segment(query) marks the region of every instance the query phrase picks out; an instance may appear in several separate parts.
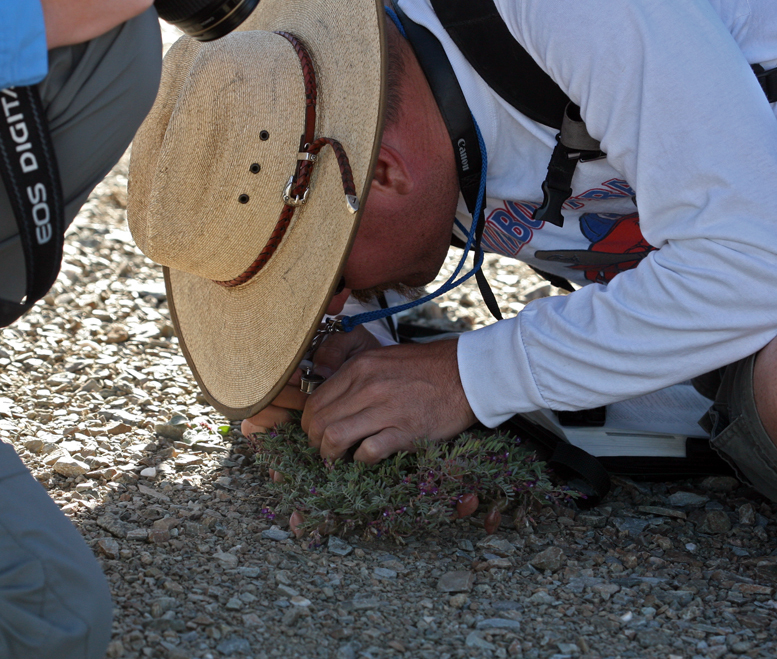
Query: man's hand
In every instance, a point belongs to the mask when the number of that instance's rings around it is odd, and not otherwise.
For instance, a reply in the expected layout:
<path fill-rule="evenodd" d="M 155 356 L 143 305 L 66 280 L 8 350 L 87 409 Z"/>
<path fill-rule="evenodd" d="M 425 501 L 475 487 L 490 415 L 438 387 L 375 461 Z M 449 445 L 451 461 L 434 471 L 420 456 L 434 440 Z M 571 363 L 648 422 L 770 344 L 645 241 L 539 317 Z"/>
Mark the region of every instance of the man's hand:
<path fill-rule="evenodd" d="M 153 4 L 153 0 L 42 0 L 48 49 L 85 42 L 107 32 L 122 23 L 144 12 Z"/>
<path fill-rule="evenodd" d="M 354 355 L 364 351 L 381 347 L 376 338 L 360 325 L 350 333 L 337 333 L 330 336 L 323 342 L 314 355 L 314 372 L 328 378 L 340 368 L 342 364 Z M 263 433 L 277 425 L 291 420 L 291 410 L 303 410 L 310 395 L 300 391 L 301 370 L 297 369 L 287 384 L 271 405 L 252 417 L 243 421 L 240 427 L 243 435 Z M 271 470 L 271 477 L 277 481 L 281 476 Z"/>
<path fill-rule="evenodd" d="M 361 442 L 354 454 L 355 460 L 373 464 L 399 451 L 412 450 L 415 439 L 426 437 L 435 440 L 451 438 L 472 425 L 476 419 L 468 403 L 460 381 L 457 362 L 457 340 L 415 345 L 391 346 L 363 352 L 349 360 L 311 395 L 303 412 L 302 427 L 308 434 L 312 445 L 320 448 L 321 456 L 330 459 L 340 458 L 352 447 Z"/>

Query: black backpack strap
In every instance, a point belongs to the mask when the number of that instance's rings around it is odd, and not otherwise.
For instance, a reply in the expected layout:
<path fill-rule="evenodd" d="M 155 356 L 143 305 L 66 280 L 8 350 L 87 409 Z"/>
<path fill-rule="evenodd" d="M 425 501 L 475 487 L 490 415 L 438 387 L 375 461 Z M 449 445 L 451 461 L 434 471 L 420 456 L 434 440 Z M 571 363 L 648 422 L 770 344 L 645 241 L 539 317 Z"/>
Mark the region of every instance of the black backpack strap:
<path fill-rule="evenodd" d="M 26 265 L 26 297 L 22 303 L 0 299 L 0 326 L 8 326 L 33 306 L 36 301 L 43 297 L 56 280 L 61 264 L 65 225 L 63 196 L 56 157 L 48 130 L 45 112 L 36 86 L 6 88 L 0 91 L 0 170 L 17 223 Z"/>
<path fill-rule="evenodd" d="M 541 68 L 511 34 L 497 10 L 493 0 L 430 0 L 435 12 L 441 23 L 468 61 L 490 87 L 506 101 L 532 120 L 555 128 L 560 129 L 565 108 L 569 100 L 562 90 Z"/>
<path fill-rule="evenodd" d="M 516 435 L 520 439 L 541 446 L 547 454 L 546 463 L 572 488 L 583 494 L 586 498 L 575 501 L 580 508 L 589 508 L 599 504 L 609 492 L 612 483 L 607 471 L 599 460 L 582 449 L 566 442 L 550 431 L 529 421 L 521 415 L 517 414 L 498 427 Z"/>
<path fill-rule="evenodd" d="M 563 226 L 562 207 L 572 193 L 571 183 L 578 162 L 603 156 L 596 141 L 589 136 L 576 105 L 572 104 L 560 88 L 513 37 L 498 12 L 493 0 L 430 0 L 440 22 L 470 64 L 493 90 L 520 112 L 532 120 L 561 130 L 542 186 L 543 202 L 534 214 L 534 219 Z"/>

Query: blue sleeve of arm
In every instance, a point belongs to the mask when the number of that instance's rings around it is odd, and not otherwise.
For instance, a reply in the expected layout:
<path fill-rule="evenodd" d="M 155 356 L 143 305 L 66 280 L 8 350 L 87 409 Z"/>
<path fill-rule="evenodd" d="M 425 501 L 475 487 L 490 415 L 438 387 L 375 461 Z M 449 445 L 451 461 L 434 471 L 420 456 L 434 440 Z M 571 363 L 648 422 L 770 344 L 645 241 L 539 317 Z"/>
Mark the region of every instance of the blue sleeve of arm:
<path fill-rule="evenodd" d="M 0 88 L 29 85 L 39 82 L 46 76 L 48 69 L 48 59 L 44 18 L 40 0 L 0 0 Z"/>

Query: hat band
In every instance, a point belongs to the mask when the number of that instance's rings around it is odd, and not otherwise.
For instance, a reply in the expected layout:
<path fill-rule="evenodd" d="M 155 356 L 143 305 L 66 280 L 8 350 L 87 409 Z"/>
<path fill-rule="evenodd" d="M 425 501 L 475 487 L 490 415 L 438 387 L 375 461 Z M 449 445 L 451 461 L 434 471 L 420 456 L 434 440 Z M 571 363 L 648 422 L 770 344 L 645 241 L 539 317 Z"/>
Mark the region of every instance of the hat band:
<path fill-rule="evenodd" d="M 331 146 L 335 153 L 341 175 L 347 208 L 352 213 L 356 213 L 359 208 L 351 166 L 345 150 L 339 141 L 325 137 L 314 140 L 316 119 L 317 82 L 311 57 L 300 40 L 287 32 L 275 32 L 285 38 L 291 43 L 299 57 L 302 65 L 306 99 L 305 128 L 301 141 L 296 170 L 289 180 L 282 194 L 284 205 L 277 223 L 267 243 L 252 264 L 240 276 L 228 281 L 211 280 L 222 287 L 233 288 L 248 282 L 265 266 L 280 244 L 292 220 L 297 207 L 304 205 L 307 201 L 310 190 L 310 180 L 320 152 L 326 145 Z"/>

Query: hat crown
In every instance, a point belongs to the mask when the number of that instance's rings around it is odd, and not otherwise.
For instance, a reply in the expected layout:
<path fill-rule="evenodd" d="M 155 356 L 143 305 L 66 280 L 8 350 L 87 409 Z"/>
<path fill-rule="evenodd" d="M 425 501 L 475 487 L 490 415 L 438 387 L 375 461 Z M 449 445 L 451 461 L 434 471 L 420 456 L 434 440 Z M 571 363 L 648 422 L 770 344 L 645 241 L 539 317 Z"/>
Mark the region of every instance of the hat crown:
<path fill-rule="evenodd" d="M 132 214 L 131 230 L 141 250 L 157 263 L 214 281 L 231 280 L 246 270 L 269 240 L 284 204 L 282 196 L 288 177 L 294 172 L 305 115 L 305 85 L 299 59 L 288 40 L 268 31 L 237 32 L 209 44 L 176 44 L 177 50 L 169 52 L 172 67 L 185 69 L 188 74 L 173 102 L 158 152 L 145 212 Z M 188 68 L 183 61 L 194 47 L 197 51 Z"/>

